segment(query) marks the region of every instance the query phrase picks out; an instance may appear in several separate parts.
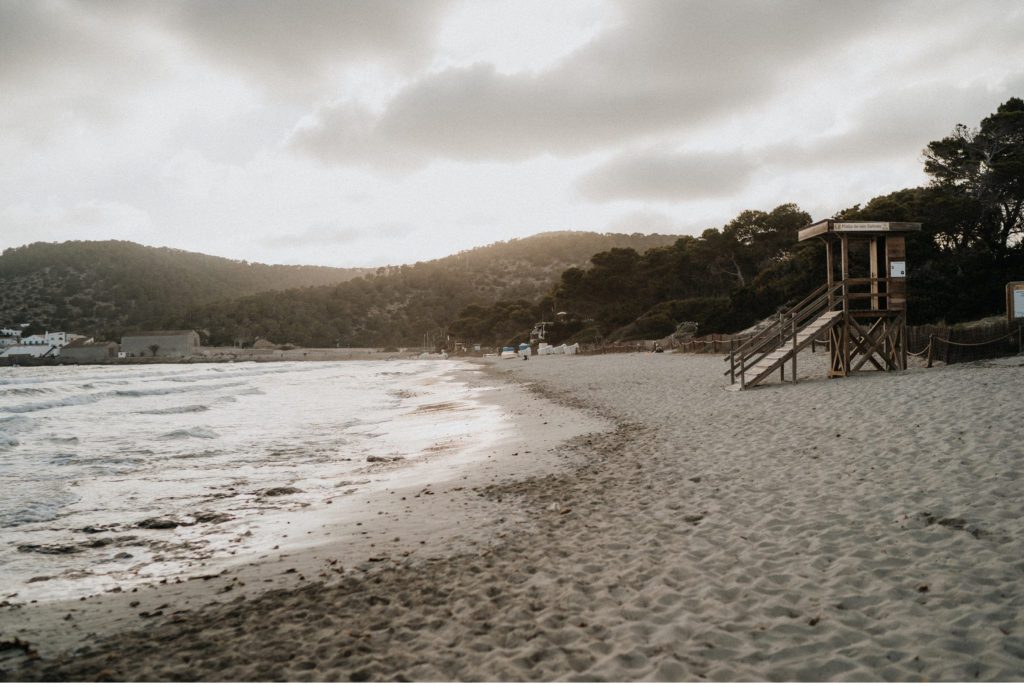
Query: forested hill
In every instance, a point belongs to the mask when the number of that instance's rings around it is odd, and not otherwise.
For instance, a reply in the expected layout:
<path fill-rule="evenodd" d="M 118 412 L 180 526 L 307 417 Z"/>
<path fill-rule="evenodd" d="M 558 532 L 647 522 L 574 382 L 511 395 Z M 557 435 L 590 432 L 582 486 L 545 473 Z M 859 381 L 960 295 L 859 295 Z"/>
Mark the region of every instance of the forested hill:
<path fill-rule="evenodd" d="M 719 229 L 710 227 L 699 237 L 684 237 L 671 246 L 642 252 L 617 248 L 592 257 L 589 270 L 567 269 L 549 296 L 535 301 L 506 300 L 489 307 L 468 306 L 448 328 L 460 340 L 496 344 L 525 340 L 536 320 L 559 320 L 546 333 L 550 342 L 658 339 L 695 323 L 700 334 L 736 332 L 775 312 L 779 305 L 794 303 L 825 282 L 825 258 L 821 241 L 797 242 L 797 230 L 812 218 L 793 203 L 768 211 L 746 210 Z M 925 145 L 924 170 L 931 180 L 927 186 L 898 190 L 834 214 L 838 220 L 918 222 L 922 229 L 907 236 L 909 322 L 913 324 L 943 321 L 953 323 L 1005 313 L 1005 284 L 1024 278 L 1024 99 L 1011 98 L 974 128 L 959 123 L 947 137 Z M 850 253 L 853 267 L 866 277 L 869 264 L 864 244 Z M 554 319 L 553 312 L 564 312 L 568 315 Z"/>
<path fill-rule="evenodd" d="M 125 330 L 171 326 L 179 321 L 186 311 L 201 304 L 264 291 L 335 284 L 363 274 L 369 270 L 325 267 L 268 265 L 228 259 L 174 249 L 149 247 L 126 241 L 72 241 L 61 243 L 35 243 L 5 250 L 0 257 L 0 325 L 34 322 L 40 327 L 104 337 L 117 337 Z"/>
<path fill-rule="evenodd" d="M 396 267 L 381 267 L 371 274 L 335 286 L 264 293 L 193 308 L 178 325 L 203 332 L 204 340 L 217 345 L 263 337 L 275 342 L 312 346 L 374 346 L 419 344 L 425 336 L 437 336 L 467 305 L 489 305 L 500 300 L 516 299 L 535 300 L 547 294 L 567 268 L 586 266 L 591 255 L 618 247 L 641 251 L 674 243 L 678 236 L 579 232 L 550 232 L 464 251 L 443 259 Z"/>

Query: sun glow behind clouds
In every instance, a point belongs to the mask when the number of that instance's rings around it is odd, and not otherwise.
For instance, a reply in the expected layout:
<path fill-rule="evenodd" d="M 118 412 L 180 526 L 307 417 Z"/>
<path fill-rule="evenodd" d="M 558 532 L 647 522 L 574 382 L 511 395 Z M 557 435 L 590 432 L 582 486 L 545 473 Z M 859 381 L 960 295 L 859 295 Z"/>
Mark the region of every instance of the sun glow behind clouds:
<path fill-rule="evenodd" d="M 498 0 L 483 2 L 467 0 L 456 7 L 443 23 L 437 39 L 437 53 L 431 66 L 432 71 L 481 63 L 491 64 L 500 73 L 536 72 L 549 67 L 592 40 L 620 18 L 618 8 L 609 1 L 565 0 Z"/>

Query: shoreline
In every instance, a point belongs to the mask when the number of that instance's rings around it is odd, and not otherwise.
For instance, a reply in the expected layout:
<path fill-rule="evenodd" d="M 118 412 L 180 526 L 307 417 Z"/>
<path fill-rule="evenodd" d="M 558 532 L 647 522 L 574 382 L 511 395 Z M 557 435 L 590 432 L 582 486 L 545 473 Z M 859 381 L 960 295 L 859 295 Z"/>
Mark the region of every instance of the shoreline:
<path fill-rule="evenodd" d="M 509 518 L 476 493 L 497 481 L 551 469 L 542 461 L 558 452 L 558 446 L 581 432 L 602 431 L 601 422 L 544 402 L 516 385 L 498 381 L 468 366 L 451 372 L 463 381 L 480 403 L 510 408 L 511 427 L 469 456 L 457 456 L 456 462 L 442 461 L 438 477 L 426 482 L 414 475 L 402 476 L 391 488 L 373 492 L 370 498 L 348 503 L 344 510 L 332 510 L 326 532 L 307 532 L 307 538 L 246 557 L 238 563 L 213 565 L 211 569 L 171 575 L 160 580 L 81 598 L 21 602 L 16 598 L 0 599 L 0 641 L 26 641 L 45 660 L 102 638 L 122 632 L 141 631 L 167 620 L 181 623 L 184 617 L 199 610 L 240 603 L 258 596 L 316 582 L 334 584 L 347 577 L 360 578 L 382 568 L 415 566 L 502 536 L 497 528 Z M 17 652 L 0 653 L 0 678 L 9 679 L 3 672 L 21 660 Z M 542 405 L 547 419 L 521 409 Z M 282 519 L 303 514 L 280 513 Z"/>
<path fill-rule="evenodd" d="M 9 359 L 0 359 L 0 367 L 105 366 L 181 364 L 217 364 L 251 362 L 315 362 L 356 360 L 360 361 L 373 360 L 385 361 L 394 360 L 417 359 L 421 352 L 405 349 L 388 351 L 380 348 L 304 348 L 278 349 L 219 347 L 199 347 L 192 356 L 165 356 L 116 358 L 100 361 L 84 361 L 64 360 L 59 357 L 20 359 L 16 361 Z M 473 356 L 461 356 L 457 358 L 473 360 Z"/>
<path fill-rule="evenodd" d="M 1024 585 L 1020 573 L 1019 542 L 1024 535 L 1024 504 L 1019 500 L 1020 444 L 1011 408 L 1024 378 L 1024 358 L 840 379 L 802 378 L 798 385 L 772 383 L 747 392 L 725 391 L 719 360 L 694 356 L 631 354 L 500 363 L 488 367 L 499 377 L 614 424 L 613 430 L 582 436 L 559 449 L 564 470 L 493 479 L 472 493 L 485 512 L 522 514 L 499 524 L 504 537 L 470 539 L 454 554 L 423 557 L 415 565 L 378 565 L 330 584 L 307 578 L 305 586 L 209 607 L 179 622 L 164 622 L 102 642 L 60 662 L 32 662 L 13 679 L 250 680 L 734 680 L 1020 680 L 1024 675 Z"/>

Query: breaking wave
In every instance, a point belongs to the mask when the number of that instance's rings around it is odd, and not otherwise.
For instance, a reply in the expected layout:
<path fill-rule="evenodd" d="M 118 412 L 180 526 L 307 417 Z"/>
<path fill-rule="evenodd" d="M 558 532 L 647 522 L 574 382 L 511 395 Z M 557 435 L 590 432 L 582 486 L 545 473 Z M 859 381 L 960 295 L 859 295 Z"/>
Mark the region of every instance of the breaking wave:
<path fill-rule="evenodd" d="M 192 413 L 208 411 L 210 406 L 199 404 L 179 406 L 174 407 L 158 409 L 137 411 L 137 414 L 148 415 L 166 415 Z"/>
<path fill-rule="evenodd" d="M 191 438 L 210 439 L 218 438 L 219 434 L 209 427 L 194 427 L 187 429 L 179 429 L 160 435 L 158 438 L 162 440 L 174 440 Z"/>

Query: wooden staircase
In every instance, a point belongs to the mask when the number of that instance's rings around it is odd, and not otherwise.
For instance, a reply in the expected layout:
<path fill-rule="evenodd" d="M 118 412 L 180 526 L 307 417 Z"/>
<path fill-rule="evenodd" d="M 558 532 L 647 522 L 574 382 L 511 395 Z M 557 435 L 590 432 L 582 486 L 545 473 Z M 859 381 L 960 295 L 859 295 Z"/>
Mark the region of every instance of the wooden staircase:
<path fill-rule="evenodd" d="M 841 303 L 841 283 L 830 288 L 826 285 L 818 289 L 792 308 L 781 313 L 777 321 L 725 357 L 730 368 L 725 374 L 731 376 L 729 389 L 738 390 L 750 388 L 760 383 L 778 369 L 784 377 L 784 366 L 791 361 L 793 369 L 792 378 L 796 381 L 796 355 L 814 340 L 843 320 L 844 311 L 832 309 Z"/>

